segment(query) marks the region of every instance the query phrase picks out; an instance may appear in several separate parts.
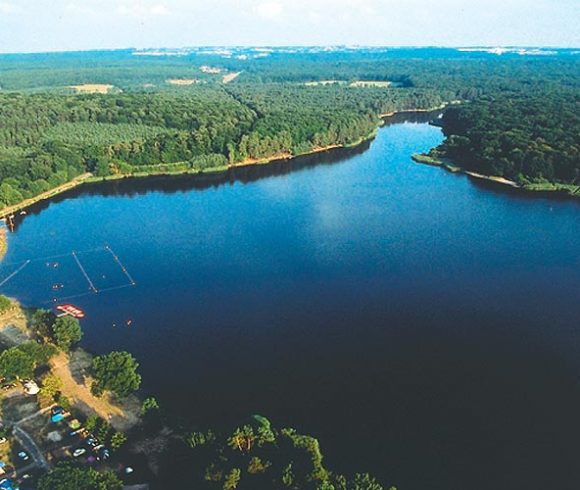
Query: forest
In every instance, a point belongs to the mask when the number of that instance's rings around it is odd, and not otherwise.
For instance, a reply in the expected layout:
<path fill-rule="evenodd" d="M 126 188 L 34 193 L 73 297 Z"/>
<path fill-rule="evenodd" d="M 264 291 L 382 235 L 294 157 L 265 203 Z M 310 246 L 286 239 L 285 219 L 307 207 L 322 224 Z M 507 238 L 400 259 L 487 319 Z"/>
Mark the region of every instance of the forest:
<path fill-rule="evenodd" d="M 497 175 L 516 181 L 519 185 L 550 183 L 580 185 L 580 93 L 571 91 L 564 92 L 525 94 L 501 94 L 483 97 L 469 104 L 448 110 L 443 117 L 443 129 L 447 138 L 437 151 L 459 165 L 486 175 Z"/>
<path fill-rule="evenodd" d="M 0 55 L 0 208 L 13 205 L 89 173 L 96 178 L 216 170 L 240 163 L 295 156 L 328 147 L 353 145 L 371 136 L 381 122 L 379 116 L 401 110 L 430 109 L 452 102 L 468 102 L 448 110 L 443 121 L 447 142 L 439 149 L 459 164 L 486 173 L 502 175 L 520 182 L 578 183 L 578 89 L 580 85 L 580 59 L 566 50 L 548 56 L 490 55 L 447 49 L 368 49 L 259 51 L 239 48 L 224 56 L 201 50 L 186 51 L 176 56 L 149 56 L 129 50 L 105 52 Z M 71 84 L 110 84 L 109 93 L 76 93 Z M 223 75 L 234 73 L 240 75 L 228 81 Z"/>
<path fill-rule="evenodd" d="M 427 109 L 441 104 L 442 98 L 431 90 L 381 89 L 357 89 L 337 86 L 311 87 L 277 84 L 221 86 L 204 85 L 182 92 L 65 95 L 50 93 L 0 93 L 0 205 L 12 205 L 62 184 L 86 172 L 102 177 L 140 172 L 154 172 L 156 168 L 198 171 L 253 159 L 297 155 L 319 147 L 353 144 L 372 133 L 379 123 L 378 113 L 403 109 L 418 108 Z"/>

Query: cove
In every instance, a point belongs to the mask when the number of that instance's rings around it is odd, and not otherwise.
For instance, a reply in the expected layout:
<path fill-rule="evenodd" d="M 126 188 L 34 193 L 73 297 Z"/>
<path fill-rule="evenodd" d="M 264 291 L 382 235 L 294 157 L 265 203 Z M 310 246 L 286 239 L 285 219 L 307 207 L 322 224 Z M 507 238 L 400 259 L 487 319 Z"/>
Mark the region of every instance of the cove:
<path fill-rule="evenodd" d="M 267 416 L 278 426 L 289 425 L 319 438 L 329 467 L 345 472 L 368 471 L 400 489 L 576 488 L 580 475 L 576 452 L 580 434 L 580 245 L 580 203 L 518 193 L 411 162 L 411 154 L 426 151 L 443 141 L 439 128 L 427 124 L 428 116 L 401 116 L 391 119 L 366 146 L 201 178 L 129 180 L 82 187 L 31 209 L 9 237 L 9 249 L 0 269 L 2 279 L 26 260 L 76 252 L 96 285 L 121 285 L 123 279 L 101 252 L 88 252 L 110 245 L 136 282 L 136 286 L 80 296 L 73 301 L 86 311 L 84 347 L 96 353 L 127 349 L 140 361 L 145 389 L 185 424 L 198 428 L 234 423 L 256 412 Z M 49 306 L 53 297 L 51 259 L 33 262 L 0 289 L 28 305 Z M 65 278 L 59 294 L 84 294 L 89 289 L 80 272 L 62 259 L 58 275 Z"/>

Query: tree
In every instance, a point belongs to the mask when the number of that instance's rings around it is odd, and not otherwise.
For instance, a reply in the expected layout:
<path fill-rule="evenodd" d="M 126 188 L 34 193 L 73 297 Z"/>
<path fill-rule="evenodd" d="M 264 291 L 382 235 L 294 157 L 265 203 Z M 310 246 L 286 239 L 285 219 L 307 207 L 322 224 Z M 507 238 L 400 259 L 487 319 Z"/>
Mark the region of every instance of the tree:
<path fill-rule="evenodd" d="M 127 436 L 121 432 L 115 432 L 111 437 L 111 442 L 110 440 L 111 448 L 114 449 L 119 449 L 121 446 L 125 444 L 127 440 Z"/>
<path fill-rule="evenodd" d="M 39 336 L 46 338 L 51 338 L 53 326 L 57 318 L 51 311 L 46 310 L 42 309 L 37 309 L 34 313 L 32 317 L 31 324 L 32 327 Z"/>
<path fill-rule="evenodd" d="M 57 352 L 57 350 L 55 346 L 51 344 L 41 344 L 37 342 L 33 341 L 28 341 L 18 346 L 18 349 L 27 354 L 32 358 L 35 364 L 35 367 L 47 364 L 50 360 Z"/>
<path fill-rule="evenodd" d="M 40 478 L 38 485 L 38 490 L 120 490 L 122 487 L 122 482 L 110 471 L 99 472 L 90 467 L 82 467 L 66 462 L 61 462 L 47 473 Z"/>
<path fill-rule="evenodd" d="M 57 345 L 64 351 L 69 351 L 72 344 L 77 343 L 81 340 L 83 334 L 78 319 L 69 316 L 65 316 L 56 319 L 53 328 L 53 335 Z"/>
<path fill-rule="evenodd" d="M 61 392 L 62 388 L 62 381 L 57 377 L 53 375 L 49 374 L 43 378 L 42 383 L 40 390 L 40 394 L 47 399 L 53 399 Z"/>
<path fill-rule="evenodd" d="M 9 348 L 0 354 L 0 376 L 4 377 L 8 381 L 12 381 L 16 379 L 23 379 L 32 377 L 34 370 L 34 360 L 27 354 L 16 347 Z"/>
<path fill-rule="evenodd" d="M 362 474 L 356 474 L 352 482 L 350 482 L 348 486 L 348 490 L 383 490 L 383 486 L 377 482 L 375 478 L 366 473 Z M 392 486 L 390 490 L 394 490 Z"/>
<path fill-rule="evenodd" d="M 223 487 L 223 490 L 235 490 L 237 487 L 241 476 L 241 472 L 239 468 L 233 468 L 226 476 Z"/>
<path fill-rule="evenodd" d="M 145 415 L 149 412 L 153 410 L 159 410 L 159 405 L 157 401 L 154 397 L 147 397 L 143 402 L 140 411 L 141 416 Z"/>
<path fill-rule="evenodd" d="M 105 390 L 110 391 L 120 397 L 124 397 L 139 388 L 141 381 L 141 377 L 137 372 L 138 364 L 134 358 L 127 352 L 118 352 L 114 351 L 106 355 L 95 357 L 92 363 L 92 373 L 95 379 L 91 387 L 92 393 L 97 396 L 101 396 Z"/>

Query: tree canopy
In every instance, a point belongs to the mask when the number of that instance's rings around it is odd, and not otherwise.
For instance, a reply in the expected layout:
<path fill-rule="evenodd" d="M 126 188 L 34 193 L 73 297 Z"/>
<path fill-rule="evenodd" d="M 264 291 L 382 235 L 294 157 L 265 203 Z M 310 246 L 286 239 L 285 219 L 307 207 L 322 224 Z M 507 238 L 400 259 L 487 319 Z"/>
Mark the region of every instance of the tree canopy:
<path fill-rule="evenodd" d="M 530 182 L 550 182 L 580 185 L 580 96 L 577 91 L 563 91 L 529 94 L 498 94 L 481 98 L 469 104 L 448 110 L 443 119 L 443 128 L 447 138 L 438 151 L 450 158 L 457 164 L 484 174 L 503 176 L 523 184 Z"/>
<path fill-rule="evenodd" d="M 32 377 L 33 375 L 35 365 L 34 360 L 30 355 L 24 352 L 17 347 L 13 347 L 3 351 L 0 355 L 0 376 L 4 377 L 8 381 L 12 381 L 16 379 L 23 379 Z"/>
<path fill-rule="evenodd" d="M 256 415 L 227 434 L 218 433 L 211 430 L 193 432 L 185 439 L 191 449 L 190 466 L 170 471 L 179 471 L 184 483 L 192 488 L 209 489 L 265 489 L 280 488 L 308 490 L 383 490 L 383 486 L 369 474 L 356 474 L 350 479 L 325 467 L 319 441 L 311 436 L 298 433 L 295 429 L 287 428 L 277 429 L 264 417 Z"/>
<path fill-rule="evenodd" d="M 95 357 L 92 363 L 92 373 L 95 379 L 91 387 L 91 392 L 97 396 L 101 396 L 105 391 L 109 391 L 120 397 L 124 397 L 139 388 L 141 381 L 141 377 L 137 372 L 139 364 L 128 352 L 119 352 L 115 351 L 106 355 Z"/>
<path fill-rule="evenodd" d="M 40 478 L 38 485 L 38 490 L 120 490 L 122 487 L 122 482 L 110 471 L 98 471 L 88 466 L 81 466 L 66 462 L 61 462 Z"/>
<path fill-rule="evenodd" d="M 81 328 L 79 320 L 68 315 L 57 318 L 52 328 L 53 332 L 53 336 L 57 346 L 64 351 L 70 350 L 71 345 L 78 343 L 81 339 L 83 334 Z"/>

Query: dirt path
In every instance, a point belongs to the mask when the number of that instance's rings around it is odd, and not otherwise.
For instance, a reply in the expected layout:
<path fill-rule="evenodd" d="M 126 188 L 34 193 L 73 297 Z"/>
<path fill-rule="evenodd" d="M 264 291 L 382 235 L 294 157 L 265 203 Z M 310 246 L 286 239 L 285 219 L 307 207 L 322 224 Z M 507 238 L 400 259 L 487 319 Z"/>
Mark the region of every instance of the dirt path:
<path fill-rule="evenodd" d="M 86 373 L 89 366 L 91 357 L 86 352 L 76 351 L 70 357 L 61 352 L 50 361 L 52 371 L 63 383 L 63 394 L 68 397 L 73 405 L 88 416 L 95 414 L 110 422 L 115 429 L 121 431 L 126 431 L 138 423 L 140 405 L 136 397 L 130 397 L 120 405 L 112 402 L 110 397 L 107 393 L 101 398 L 94 397 L 90 391 L 90 378 Z"/>

